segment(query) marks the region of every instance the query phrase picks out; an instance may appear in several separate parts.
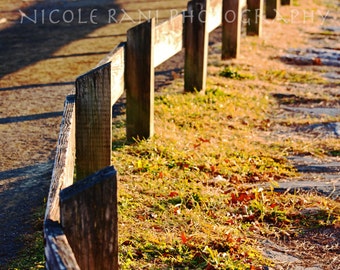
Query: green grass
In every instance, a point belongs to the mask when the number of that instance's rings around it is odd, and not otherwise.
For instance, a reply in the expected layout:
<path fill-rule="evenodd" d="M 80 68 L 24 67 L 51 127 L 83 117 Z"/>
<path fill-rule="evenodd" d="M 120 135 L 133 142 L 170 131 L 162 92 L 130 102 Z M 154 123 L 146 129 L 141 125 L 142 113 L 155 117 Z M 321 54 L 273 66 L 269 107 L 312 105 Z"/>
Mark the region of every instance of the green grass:
<path fill-rule="evenodd" d="M 228 78 L 241 80 L 244 79 L 254 79 L 254 76 L 253 76 L 249 74 L 241 74 L 238 69 L 227 66 L 221 71 L 219 75 Z"/>
<path fill-rule="evenodd" d="M 269 69 L 271 70 L 265 70 L 261 73 L 259 75 L 259 79 L 261 80 L 268 81 L 272 83 L 283 83 L 281 82 L 299 83 L 318 84 L 322 84 L 326 83 L 326 81 L 318 75 L 317 75 L 312 72 L 293 71 L 279 70 L 275 70 Z"/>

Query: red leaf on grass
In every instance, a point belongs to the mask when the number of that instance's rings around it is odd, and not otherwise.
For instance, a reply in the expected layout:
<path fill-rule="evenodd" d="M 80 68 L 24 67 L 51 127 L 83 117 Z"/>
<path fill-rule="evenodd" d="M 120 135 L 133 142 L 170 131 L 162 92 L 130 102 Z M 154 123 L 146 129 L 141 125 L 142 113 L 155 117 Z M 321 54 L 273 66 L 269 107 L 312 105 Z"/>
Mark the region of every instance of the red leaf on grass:
<path fill-rule="evenodd" d="M 201 144 L 202 143 L 197 143 L 199 144 L 194 144 L 194 149 L 198 148 Z"/>
<path fill-rule="evenodd" d="M 232 199 L 232 203 L 237 203 L 237 201 L 238 201 L 236 196 L 233 192 L 231 195 Z"/>
<path fill-rule="evenodd" d="M 276 203 L 272 203 L 270 206 L 272 208 L 274 208 L 279 205 Z"/>
<path fill-rule="evenodd" d="M 183 231 L 181 234 L 181 239 L 183 244 L 186 244 L 187 240 L 188 240 L 185 235 Z"/>
<path fill-rule="evenodd" d="M 246 202 L 251 200 L 255 198 L 255 195 L 252 193 L 249 194 L 244 192 L 242 193 L 241 193 L 237 196 L 233 193 L 231 194 L 232 198 L 232 203 L 242 202 Z"/>
<path fill-rule="evenodd" d="M 211 172 L 213 172 L 213 173 L 217 171 L 217 169 L 215 165 L 211 165 L 210 170 L 211 168 Z"/>
<path fill-rule="evenodd" d="M 178 196 L 178 192 L 174 191 L 172 191 L 171 193 L 170 191 L 169 197 L 173 197 Z"/>
<path fill-rule="evenodd" d="M 210 142 L 210 140 L 209 139 L 199 138 L 197 139 L 200 141 L 206 143 Z"/>

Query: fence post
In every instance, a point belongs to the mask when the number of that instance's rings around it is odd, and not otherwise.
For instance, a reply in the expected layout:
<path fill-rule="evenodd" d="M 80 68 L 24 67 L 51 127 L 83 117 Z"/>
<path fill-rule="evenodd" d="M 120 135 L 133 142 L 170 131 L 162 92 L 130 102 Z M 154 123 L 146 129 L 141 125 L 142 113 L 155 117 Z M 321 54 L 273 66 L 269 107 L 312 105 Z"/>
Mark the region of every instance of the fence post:
<path fill-rule="evenodd" d="M 289 0 L 281 0 L 281 5 L 290 5 L 291 3 L 291 1 Z"/>
<path fill-rule="evenodd" d="M 127 104 L 127 138 L 130 142 L 135 138 L 144 138 L 146 139 L 153 136 L 154 132 L 154 50 L 153 46 L 155 33 L 155 19 L 151 19 L 128 30 L 127 34 L 126 55 L 125 84 L 126 84 Z"/>
<path fill-rule="evenodd" d="M 239 57 L 240 49 L 241 27 L 241 18 L 242 18 L 240 2 L 239 0 L 223 0 L 222 15 L 222 59 L 235 58 Z"/>
<path fill-rule="evenodd" d="M 112 114 L 111 91 L 111 63 L 107 63 L 81 76 L 76 79 L 76 168 L 77 180 L 82 179 L 104 167 L 111 165 L 112 137 Z"/>
<path fill-rule="evenodd" d="M 208 32 L 206 28 L 207 12 L 207 0 L 193 0 L 188 3 L 188 12 L 185 16 L 185 54 L 184 77 L 184 85 L 185 91 L 205 91 L 206 85 L 207 67 L 208 45 Z"/>
<path fill-rule="evenodd" d="M 280 3 L 281 0 L 266 0 L 266 18 L 270 19 L 274 19 L 276 16 L 277 10 L 279 9 Z"/>
<path fill-rule="evenodd" d="M 64 189 L 60 193 L 60 209 L 61 223 L 63 230 L 79 264 L 80 269 L 85 270 L 96 270 L 94 269 L 109 270 L 118 269 L 118 232 L 117 225 L 118 221 L 117 206 L 117 175 L 114 168 L 110 166 Z"/>
<path fill-rule="evenodd" d="M 247 0 L 248 15 L 248 19 L 249 21 L 247 25 L 247 35 L 255 35 L 262 36 L 262 28 L 263 8 L 263 0 Z"/>

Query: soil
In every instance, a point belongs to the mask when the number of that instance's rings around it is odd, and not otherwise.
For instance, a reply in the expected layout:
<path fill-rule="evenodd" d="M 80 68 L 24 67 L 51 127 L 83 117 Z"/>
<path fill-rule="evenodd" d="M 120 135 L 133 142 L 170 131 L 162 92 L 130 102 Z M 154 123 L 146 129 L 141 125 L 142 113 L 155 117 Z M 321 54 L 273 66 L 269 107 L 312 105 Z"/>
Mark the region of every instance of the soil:
<path fill-rule="evenodd" d="M 80 7 L 90 11 L 91 1 L 83 1 L 80 6 L 78 1 L 33 1 L 5 0 L 0 3 L 0 110 L 0 204 L 2 208 L 0 215 L 0 269 L 6 269 L 9 262 L 20 256 L 20 252 L 27 246 L 26 236 L 41 230 L 42 225 L 34 215 L 44 205 L 48 192 L 63 106 L 63 102 L 67 94 L 73 91 L 74 78 L 94 66 L 110 50 L 125 38 L 123 32 L 107 34 L 103 30 L 107 22 L 82 26 L 76 22 L 72 25 L 48 25 L 21 23 L 20 9 L 28 14 L 38 8 L 60 8 L 76 10 Z M 294 95 L 294 91 L 298 88 L 308 89 L 312 87 L 314 91 L 326 91 L 334 93 L 335 100 L 327 104 L 307 104 L 302 102 L 295 107 L 282 103 L 276 115 L 283 118 L 290 114 L 319 114 L 340 115 L 339 97 L 340 93 L 339 77 L 340 71 L 339 45 L 340 41 L 339 22 L 339 10 L 328 10 L 326 1 L 322 9 L 311 0 L 301 0 L 299 6 L 282 6 L 276 20 L 264 20 L 262 42 L 268 45 L 266 51 L 241 45 L 241 54 L 236 63 L 252 66 L 273 64 L 273 59 L 277 60 L 273 69 L 288 69 L 297 66 L 302 70 L 312 70 L 321 73 L 329 82 L 324 88 L 319 88 L 314 84 L 294 84 L 278 85 L 284 95 Z M 325 228 L 315 231 L 311 231 L 288 241 L 269 239 L 263 239 L 263 249 L 265 254 L 277 261 L 276 269 L 336 269 L 340 263 L 340 228 Z M 301 172 L 302 179 L 287 179 L 281 183 L 280 189 L 314 189 L 338 201 L 340 186 L 339 182 L 340 160 L 338 156 L 325 159 L 308 156 L 292 156 L 291 160 Z M 340 138 L 340 123 L 325 124 L 321 123 L 306 127 L 278 128 L 274 130 L 275 136 L 289 137 L 294 136 L 328 136 L 332 138 Z M 156 89 L 160 89 L 170 83 L 174 79 L 182 77 L 183 53 L 159 67 L 156 71 Z M 101 0 L 96 7 L 103 9 L 124 7 L 123 3 Z M 210 63 L 216 62 L 216 53 L 218 46 L 212 46 Z M 210 37 L 212 45 L 218 45 L 219 36 L 218 31 Z M 102 42 L 95 42 L 91 49 L 81 47 L 81 43 L 97 40 Z M 135 5 L 143 1 L 131 0 L 126 4 Z M 178 4 L 178 9 L 184 9 L 186 4 Z M 251 40 L 258 37 L 246 37 Z M 303 13 L 305 9 L 310 13 Z"/>

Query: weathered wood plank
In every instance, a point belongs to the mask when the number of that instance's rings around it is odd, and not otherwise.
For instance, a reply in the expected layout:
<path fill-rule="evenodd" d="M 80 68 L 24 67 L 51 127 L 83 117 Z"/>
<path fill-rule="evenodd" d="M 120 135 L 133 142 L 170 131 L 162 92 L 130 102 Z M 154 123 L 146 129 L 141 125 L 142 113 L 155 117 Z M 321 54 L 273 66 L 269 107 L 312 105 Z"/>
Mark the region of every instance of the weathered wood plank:
<path fill-rule="evenodd" d="M 263 5 L 263 0 L 247 0 L 247 4 L 248 12 L 247 12 L 249 23 L 248 21 L 247 28 L 247 35 L 256 35 L 260 37 L 262 36 L 262 29 L 263 13 L 264 3 Z"/>
<path fill-rule="evenodd" d="M 280 5 L 280 1 L 282 0 L 266 0 L 265 2 L 266 6 L 265 11 L 266 9 L 266 18 L 269 19 L 274 19 L 276 16 L 277 10 L 278 12 Z"/>
<path fill-rule="evenodd" d="M 222 0 L 209 0 L 209 3 L 207 11 L 207 27 L 206 25 L 207 30 L 209 33 L 221 25 L 222 21 Z"/>
<path fill-rule="evenodd" d="M 44 235 L 45 245 L 44 252 L 46 260 L 46 265 L 47 269 L 59 270 L 64 269 L 80 269 L 77 263 L 71 248 L 68 243 L 66 237 L 63 233 L 59 222 L 60 220 L 59 191 L 64 188 L 72 185 L 73 181 L 75 154 L 75 99 L 74 95 L 68 95 L 65 100 L 63 116 L 61 123 L 59 136 L 57 146 L 55 160 L 50 187 L 44 221 Z"/>
<path fill-rule="evenodd" d="M 125 42 L 121 42 L 118 46 L 113 49 L 107 56 L 98 63 L 97 67 L 99 67 L 107 63 L 111 63 L 111 103 L 114 104 L 121 97 L 124 92 L 125 88 L 124 78 L 125 66 L 125 48 L 126 44 Z"/>
<path fill-rule="evenodd" d="M 114 168 L 111 166 L 105 168 L 61 191 L 60 196 L 61 224 L 74 253 L 81 270 L 96 270 L 94 269 L 109 270 L 118 269 L 118 225 L 117 202 L 117 174 Z"/>
<path fill-rule="evenodd" d="M 137 138 L 144 139 L 152 137 L 154 133 L 154 47 L 153 47 L 155 35 L 155 19 L 151 19 L 128 30 L 127 34 L 126 57 L 125 79 L 127 99 L 127 138 L 130 142 Z"/>
<path fill-rule="evenodd" d="M 107 63 L 81 76 L 76 79 L 76 162 L 77 180 L 82 179 L 104 167 L 111 165 L 112 135 L 112 124 L 111 81 L 111 63 Z"/>
<path fill-rule="evenodd" d="M 64 108 L 63 117 L 61 123 L 58 141 L 57 145 L 54 165 L 52 175 L 51 183 L 49 193 L 47 201 L 47 205 L 45 215 L 45 220 L 59 221 L 60 216 L 59 203 L 59 191 L 64 188 L 73 184 L 73 179 L 75 159 L 75 99 L 74 95 L 67 96 L 64 104 Z"/>
<path fill-rule="evenodd" d="M 241 27 L 242 8 L 239 0 L 223 0 L 223 9 L 222 32 L 222 59 L 237 58 L 240 53 Z"/>
<path fill-rule="evenodd" d="M 184 15 L 180 14 L 172 18 L 155 27 L 154 50 L 154 67 L 156 67 L 174 55 L 182 50 L 183 46 L 183 16 Z"/>
<path fill-rule="evenodd" d="M 185 16 L 185 53 L 184 76 L 184 87 L 185 91 L 205 91 L 206 85 L 207 68 L 208 46 L 208 33 L 206 25 L 206 19 L 209 1 L 203 0 L 193 0 L 188 3 L 188 8 L 187 13 Z"/>
<path fill-rule="evenodd" d="M 69 270 L 67 269 L 81 270 L 77 262 L 73 252 L 64 233 L 63 232 L 59 223 L 49 220 L 45 222 L 44 231 L 46 268 L 52 270 Z"/>

